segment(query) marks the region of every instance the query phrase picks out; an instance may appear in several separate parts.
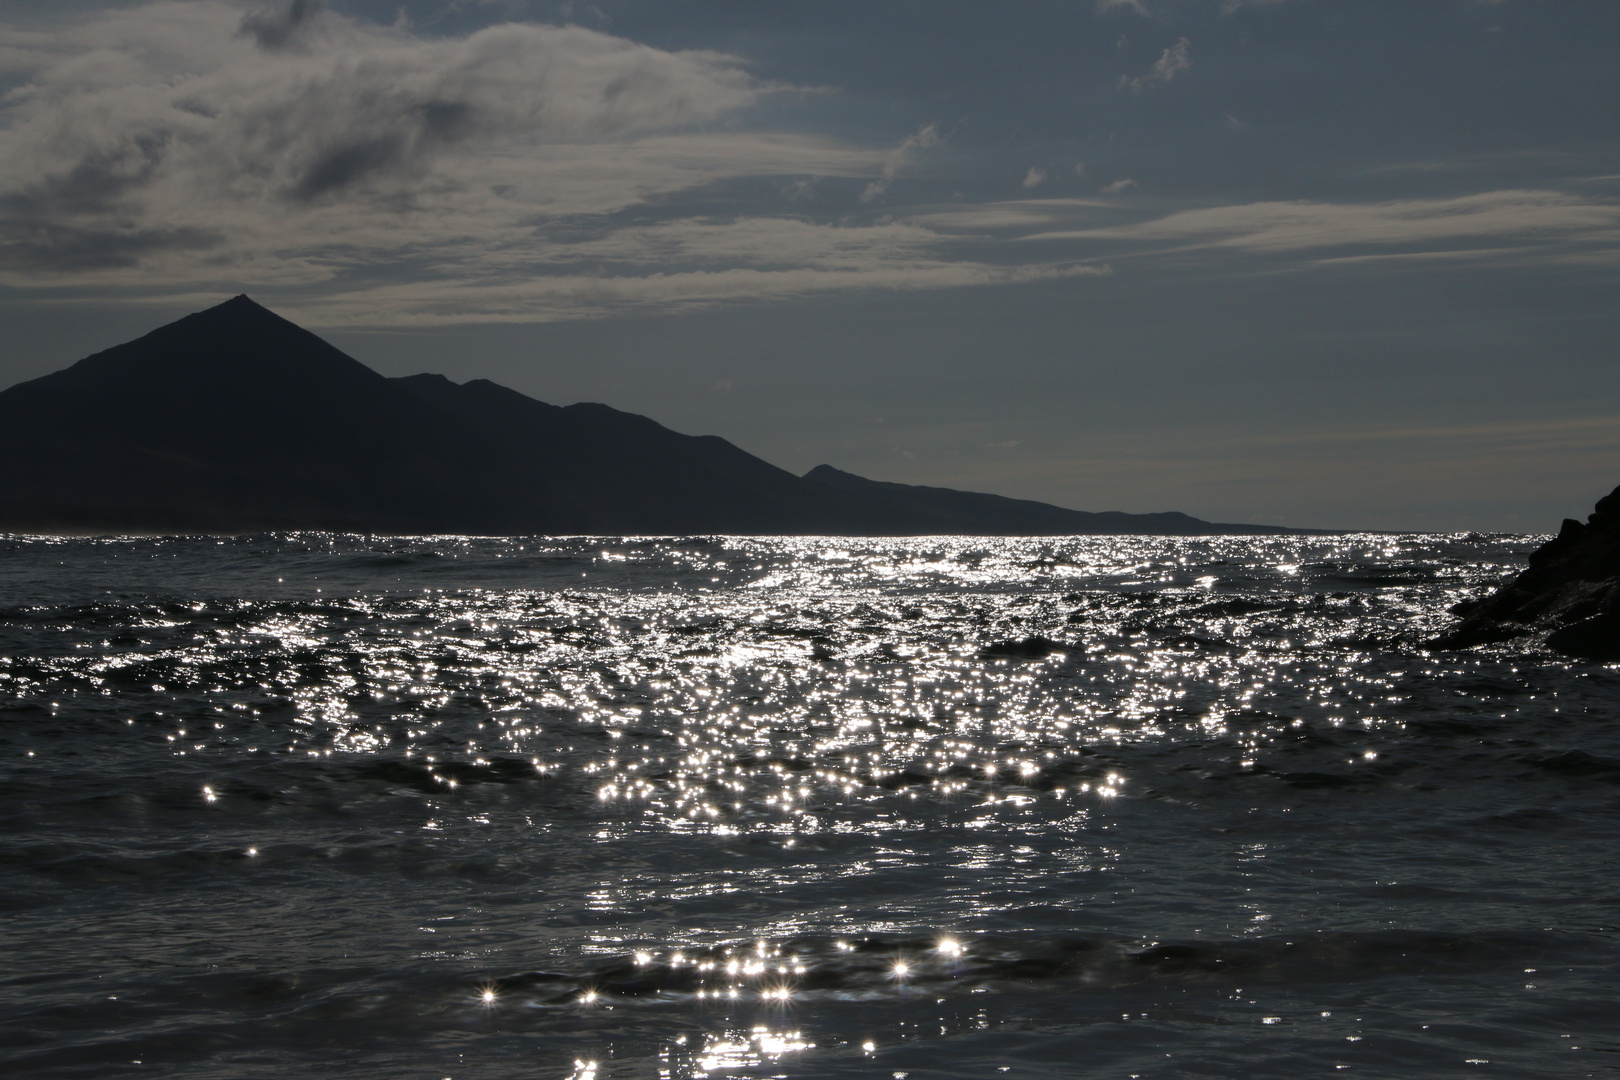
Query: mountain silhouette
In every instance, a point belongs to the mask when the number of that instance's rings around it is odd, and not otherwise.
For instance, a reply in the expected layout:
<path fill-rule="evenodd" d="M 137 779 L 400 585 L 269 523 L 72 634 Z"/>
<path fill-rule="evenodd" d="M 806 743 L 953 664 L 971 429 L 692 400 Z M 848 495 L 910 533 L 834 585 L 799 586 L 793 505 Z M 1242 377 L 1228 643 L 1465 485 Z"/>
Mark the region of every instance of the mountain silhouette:
<path fill-rule="evenodd" d="M 53 373 L 0 392 L 0 448 L 12 466 L 0 474 L 0 530 L 19 532 L 240 532 L 303 529 L 390 533 L 674 535 L 678 534 L 992 535 L 1281 533 L 1301 530 L 1209 523 L 1181 514 L 1088 513 L 999 496 L 877 482 L 822 465 L 800 478 L 715 437 L 680 435 L 645 417 L 594 404 L 555 407 L 483 379 L 457 384 L 440 375 L 387 378 L 242 295 Z"/>
<path fill-rule="evenodd" d="M 1043 503 L 989 494 L 871 480 L 821 464 L 805 475 L 805 479 L 878 500 L 906 514 L 952 526 L 937 531 L 989 535 L 1149 534 L 1186 535 L 1241 529 L 1247 532 L 1273 531 L 1259 527 L 1215 525 L 1179 512 L 1139 514 L 1075 511 Z"/>

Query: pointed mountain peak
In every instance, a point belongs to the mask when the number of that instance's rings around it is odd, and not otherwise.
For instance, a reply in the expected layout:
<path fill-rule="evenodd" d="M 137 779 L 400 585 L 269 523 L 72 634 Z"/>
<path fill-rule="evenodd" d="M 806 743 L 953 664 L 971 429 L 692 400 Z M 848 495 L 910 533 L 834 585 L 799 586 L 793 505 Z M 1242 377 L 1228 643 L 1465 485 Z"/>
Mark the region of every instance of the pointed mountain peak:
<path fill-rule="evenodd" d="M 230 299 L 178 320 L 173 326 L 199 321 L 210 323 L 229 322 L 247 325 L 271 323 L 295 326 L 294 324 L 253 300 L 245 294 L 240 294 Z"/>
<path fill-rule="evenodd" d="M 75 381 L 115 379 L 156 380 L 182 387 L 197 379 L 212 383 L 233 382 L 242 387 L 269 382 L 303 385 L 309 393 L 321 393 L 327 381 L 383 383 L 383 377 L 303 328 L 242 294 L 159 327 L 138 339 L 94 355 L 59 374 Z"/>

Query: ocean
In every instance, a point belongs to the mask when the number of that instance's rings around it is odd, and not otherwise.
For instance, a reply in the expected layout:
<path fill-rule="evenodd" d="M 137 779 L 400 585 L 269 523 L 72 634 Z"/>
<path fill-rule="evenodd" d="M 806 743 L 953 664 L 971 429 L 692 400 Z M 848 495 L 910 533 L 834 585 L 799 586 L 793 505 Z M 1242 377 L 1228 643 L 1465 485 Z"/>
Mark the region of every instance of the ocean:
<path fill-rule="evenodd" d="M 1528 650 L 1427 651 L 1448 606 L 1515 573 L 1538 539 L 1484 534 L 1175 538 L 408 538 L 283 534 L 233 538 L 0 539 L 0 1070 L 15 1077 L 784 1078 L 1598 1077 L 1620 1072 L 1620 669 Z"/>

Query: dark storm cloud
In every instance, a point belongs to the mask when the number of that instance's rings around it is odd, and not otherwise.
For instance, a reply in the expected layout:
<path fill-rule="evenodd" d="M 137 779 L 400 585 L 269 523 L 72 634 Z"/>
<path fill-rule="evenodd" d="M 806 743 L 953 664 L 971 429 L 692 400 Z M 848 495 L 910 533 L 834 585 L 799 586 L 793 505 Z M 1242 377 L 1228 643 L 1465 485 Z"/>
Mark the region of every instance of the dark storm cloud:
<path fill-rule="evenodd" d="M 270 50 L 283 48 L 294 42 L 298 35 L 319 16 L 326 6 L 324 0 L 292 0 L 285 8 L 278 11 L 255 11 L 243 16 L 239 32 L 252 38 L 261 48 Z"/>

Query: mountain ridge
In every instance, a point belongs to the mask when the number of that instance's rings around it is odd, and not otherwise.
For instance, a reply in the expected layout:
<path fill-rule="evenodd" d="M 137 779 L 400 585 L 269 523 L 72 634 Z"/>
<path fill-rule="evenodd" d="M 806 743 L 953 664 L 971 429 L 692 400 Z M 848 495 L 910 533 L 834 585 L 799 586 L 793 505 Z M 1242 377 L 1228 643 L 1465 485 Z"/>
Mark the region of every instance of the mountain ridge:
<path fill-rule="evenodd" d="M 1132 514 L 1116 511 L 1093 512 L 1072 510 L 1036 501 L 955 489 L 870 480 L 823 463 L 804 474 L 805 479 L 854 492 L 880 493 L 915 511 L 943 517 L 970 516 L 1021 522 L 1030 535 L 1130 532 L 1152 527 L 1171 535 L 1200 531 L 1205 526 L 1244 528 L 1268 531 L 1262 526 L 1228 526 L 1204 521 L 1179 512 Z"/>
<path fill-rule="evenodd" d="M 1071 533 L 1272 534 L 1309 531 L 1204 522 L 1186 515 L 1080 511 L 994 495 L 874 481 L 822 465 L 799 477 L 712 435 L 681 435 L 649 418 L 596 403 L 555 406 L 482 378 L 459 384 L 441 375 L 384 376 L 243 295 L 186 317 L 46 375 L 0 391 L 0 452 L 16 466 L 0 474 L 0 530 L 15 532 L 248 532 L 311 529 L 373 533 L 602 534 L 1062 535 Z"/>

